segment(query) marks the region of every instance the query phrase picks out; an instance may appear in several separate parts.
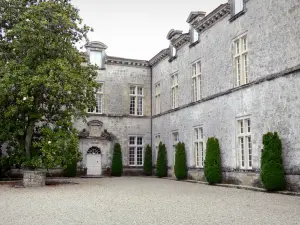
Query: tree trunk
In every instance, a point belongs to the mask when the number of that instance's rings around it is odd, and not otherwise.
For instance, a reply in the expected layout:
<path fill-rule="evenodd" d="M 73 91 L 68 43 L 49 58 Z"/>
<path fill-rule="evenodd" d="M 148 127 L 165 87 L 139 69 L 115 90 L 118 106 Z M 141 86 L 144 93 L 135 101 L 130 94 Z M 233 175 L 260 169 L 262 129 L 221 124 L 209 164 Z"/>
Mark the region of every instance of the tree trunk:
<path fill-rule="evenodd" d="M 26 134 L 25 143 L 26 157 L 30 158 L 30 148 L 32 140 L 33 133 L 34 129 L 34 122 L 30 122 L 27 129 Z"/>

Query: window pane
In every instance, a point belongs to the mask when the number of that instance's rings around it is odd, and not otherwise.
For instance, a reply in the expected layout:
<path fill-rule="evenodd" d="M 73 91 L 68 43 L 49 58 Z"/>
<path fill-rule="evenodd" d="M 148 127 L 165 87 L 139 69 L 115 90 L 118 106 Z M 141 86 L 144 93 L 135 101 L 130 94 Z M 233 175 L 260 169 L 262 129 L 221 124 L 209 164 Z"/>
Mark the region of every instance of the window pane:
<path fill-rule="evenodd" d="M 234 0 L 235 2 L 235 14 L 236 14 L 242 11 L 243 9 L 243 0 Z"/>
<path fill-rule="evenodd" d="M 198 33 L 194 28 L 193 30 L 193 42 L 194 42 L 198 41 L 199 35 L 198 37 Z"/>
<path fill-rule="evenodd" d="M 97 51 L 90 51 L 90 62 L 92 65 L 96 65 L 100 67 L 101 69 L 102 61 L 102 53 Z"/>
<path fill-rule="evenodd" d="M 143 95 L 143 88 L 142 87 L 138 87 L 138 95 Z"/>
<path fill-rule="evenodd" d="M 102 96 L 103 98 L 102 94 L 97 94 L 97 103 L 96 112 L 98 113 L 102 113 Z"/>
<path fill-rule="evenodd" d="M 203 168 L 204 164 L 204 157 L 203 144 L 201 141 L 199 144 L 199 150 L 201 154 L 201 165 Z"/>
<path fill-rule="evenodd" d="M 141 147 L 137 147 L 137 165 L 139 166 L 143 165 L 143 148 Z"/>
<path fill-rule="evenodd" d="M 248 59 L 247 54 L 245 54 L 243 55 L 244 67 L 244 71 L 245 79 L 245 83 L 248 83 Z"/>
<path fill-rule="evenodd" d="M 246 119 L 247 123 L 247 128 L 249 134 L 251 132 L 251 128 L 250 125 L 251 127 L 250 120 L 249 118 L 247 121 Z"/>
<path fill-rule="evenodd" d="M 101 93 L 103 92 L 103 83 L 99 83 L 100 86 L 99 87 L 98 91 L 96 92 Z"/>
<path fill-rule="evenodd" d="M 135 86 L 131 86 L 130 89 L 130 94 L 135 94 L 135 91 L 136 87 Z"/>
<path fill-rule="evenodd" d="M 176 48 L 174 46 L 172 49 L 172 56 L 175 57 L 176 55 Z"/>
<path fill-rule="evenodd" d="M 143 143 L 143 138 L 141 137 L 137 137 L 137 145 L 142 145 Z"/>
<path fill-rule="evenodd" d="M 242 39 L 243 45 L 243 51 L 246 51 L 247 49 L 247 38 L 246 37 Z"/>
<path fill-rule="evenodd" d="M 244 144 L 244 139 L 242 136 L 240 139 L 239 137 L 240 143 L 241 157 L 241 166 L 244 167 L 245 165 L 245 159 Z"/>
<path fill-rule="evenodd" d="M 196 158 L 195 162 L 196 160 L 196 166 L 199 167 L 200 165 L 200 157 L 198 145 L 198 142 L 196 142 L 194 143 L 194 147 Z"/>
<path fill-rule="evenodd" d="M 135 137 L 130 137 L 129 139 L 129 143 L 130 145 L 134 145 L 135 143 Z"/>
<path fill-rule="evenodd" d="M 130 147 L 129 150 L 129 165 L 135 165 L 135 148 L 134 147 Z"/>
<path fill-rule="evenodd" d="M 235 43 L 235 50 L 236 54 L 239 54 L 240 52 L 239 45 L 240 47 L 239 41 L 238 39 Z"/>
<path fill-rule="evenodd" d="M 137 115 L 142 115 L 143 113 L 143 97 L 138 97 L 138 102 Z"/>
<path fill-rule="evenodd" d="M 196 69 L 197 67 L 197 74 L 200 74 L 201 72 L 201 62 L 199 62 L 201 61 L 197 62 L 196 66 L 197 65 Z"/>
<path fill-rule="evenodd" d="M 250 169 L 252 166 L 252 147 L 251 136 L 249 136 L 248 139 L 248 149 L 249 159 L 248 157 L 249 162 L 248 162 Z"/>
<path fill-rule="evenodd" d="M 196 64 L 193 64 L 192 67 L 192 76 L 196 76 Z"/>
<path fill-rule="evenodd" d="M 240 128 L 240 132 L 241 134 L 244 133 L 244 129 L 243 120 L 240 120 L 239 124 Z"/>
<path fill-rule="evenodd" d="M 130 113 L 131 115 L 135 115 L 135 98 L 137 97 L 130 97 Z"/>

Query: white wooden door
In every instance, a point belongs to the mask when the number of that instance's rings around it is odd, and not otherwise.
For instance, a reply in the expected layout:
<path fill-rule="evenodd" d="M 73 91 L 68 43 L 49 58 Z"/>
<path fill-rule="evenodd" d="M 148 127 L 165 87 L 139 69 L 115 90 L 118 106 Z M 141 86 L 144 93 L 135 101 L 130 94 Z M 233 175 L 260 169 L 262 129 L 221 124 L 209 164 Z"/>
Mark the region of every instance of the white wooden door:
<path fill-rule="evenodd" d="M 97 175 L 101 175 L 102 171 L 101 159 L 101 155 L 99 154 L 88 154 L 87 157 L 87 163 L 86 161 L 87 169 L 87 175 L 93 175 L 93 176 Z"/>

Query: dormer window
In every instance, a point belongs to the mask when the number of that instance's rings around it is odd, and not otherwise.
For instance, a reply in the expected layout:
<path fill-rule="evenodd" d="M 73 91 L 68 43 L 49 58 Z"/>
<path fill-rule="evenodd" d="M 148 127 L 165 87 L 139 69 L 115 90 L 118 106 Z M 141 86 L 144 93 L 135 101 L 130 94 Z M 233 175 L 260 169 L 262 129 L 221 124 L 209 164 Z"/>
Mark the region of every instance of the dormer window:
<path fill-rule="evenodd" d="M 193 43 L 197 42 L 199 38 L 199 33 L 195 30 L 197 29 L 192 29 L 192 35 L 191 33 L 192 37 L 192 43 Z"/>
<path fill-rule="evenodd" d="M 244 0 L 234 0 L 234 15 L 235 15 L 244 10 Z"/>
<path fill-rule="evenodd" d="M 95 65 L 99 67 L 100 68 L 102 68 L 102 52 L 98 51 L 90 51 L 90 63 L 93 65 Z"/>

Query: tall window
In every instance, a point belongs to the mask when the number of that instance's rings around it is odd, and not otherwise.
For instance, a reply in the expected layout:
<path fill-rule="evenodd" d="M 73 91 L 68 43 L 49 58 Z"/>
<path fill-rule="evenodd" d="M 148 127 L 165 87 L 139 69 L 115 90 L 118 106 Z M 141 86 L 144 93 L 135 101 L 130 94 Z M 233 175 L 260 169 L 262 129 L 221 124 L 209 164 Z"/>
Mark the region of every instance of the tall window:
<path fill-rule="evenodd" d="M 252 169 L 253 156 L 252 153 L 252 147 L 251 128 L 251 123 L 249 118 L 245 119 L 238 120 L 238 140 L 239 152 L 240 168 L 243 169 Z"/>
<path fill-rule="evenodd" d="M 156 134 L 158 135 L 155 135 L 155 146 L 156 160 L 157 160 L 158 155 L 159 145 L 161 141 L 161 139 L 160 134 Z"/>
<path fill-rule="evenodd" d="M 199 37 L 199 33 L 196 31 L 197 30 L 192 28 L 192 43 L 196 42 L 197 40 L 198 42 Z"/>
<path fill-rule="evenodd" d="M 172 82 L 171 91 L 171 95 L 172 107 L 173 109 L 178 107 L 178 74 L 175 74 L 171 76 L 171 84 Z"/>
<path fill-rule="evenodd" d="M 156 114 L 159 114 L 160 112 L 160 103 L 161 105 L 160 100 L 160 83 L 159 83 L 155 85 L 155 108 Z"/>
<path fill-rule="evenodd" d="M 100 84 L 98 91 L 97 89 L 96 98 L 96 107 L 92 109 L 88 109 L 88 113 L 92 113 L 101 114 L 103 113 L 103 93 L 104 85 L 103 83 L 99 83 L 99 86 Z"/>
<path fill-rule="evenodd" d="M 236 14 L 240 12 L 244 9 L 244 0 L 234 0 L 234 14 Z"/>
<path fill-rule="evenodd" d="M 194 128 L 194 149 L 195 157 L 196 167 L 201 168 L 203 168 L 204 164 L 204 154 L 203 135 L 203 131 L 202 127 L 196 127 L 198 128 Z"/>
<path fill-rule="evenodd" d="M 175 57 L 177 52 L 176 48 L 174 47 L 172 47 L 172 57 Z"/>
<path fill-rule="evenodd" d="M 197 101 L 200 100 L 202 96 L 201 91 L 201 62 L 199 61 L 192 65 L 192 82 L 193 88 L 192 86 L 193 94 L 193 101 Z"/>
<path fill-rule="evenodd" d="M 137 86 L 130 86 L 130 115 L 135 115 L 142 116 L 143 114 L 143 102 L 144 98 L 143 91 L 143 87 Z"/>
<path fill-rule="evenodd" d="M 101 68 L 102 66 L 102 52 L 98 51 L 90 51 L 90 63 L 94 65 L 96 65 Z"/>
<path fill-rule="evenodd" d="M 143 166 L 143 156 L 144 148 L 143 141 L 143 137 L 139 136 L 130 136 L 129 139 L 129 165 L 132 166 Z"/>
<path fill-rule="evenodd" d="M 235 70 L 237 81 L 237 86 L 238 86 L 249 83 L 248 76 L 248 49 L 247 36 L 243 36 L 243 37 L 238 39 L 234 42 L 235 48 Z"/>
<path fill-rule="evenodd" d="M 178 145 L 179 139 L 179 133 L 177 132 L 173 132 L 172 135 L 172 140 L 173 156 L 173 167 L 175 164 L 175 160 L 176 148 L 177 143 Z"/>

